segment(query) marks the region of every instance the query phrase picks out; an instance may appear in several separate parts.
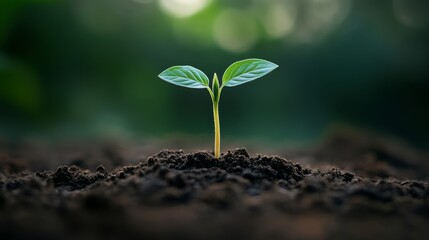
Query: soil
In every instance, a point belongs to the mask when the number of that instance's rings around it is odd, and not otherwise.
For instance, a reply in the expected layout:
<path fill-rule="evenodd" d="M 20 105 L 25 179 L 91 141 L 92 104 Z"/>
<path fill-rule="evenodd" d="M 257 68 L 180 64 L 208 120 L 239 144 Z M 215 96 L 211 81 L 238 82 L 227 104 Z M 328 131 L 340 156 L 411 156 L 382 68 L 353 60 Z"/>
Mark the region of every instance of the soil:
<path fill-rule="evenodd" d="M 1 143 L 0 151 L 0 239 L 427 239 L 429 232 L 429 188 L 426 161 L 417 161 L 418 157 L 400 157 L 384 145 L 370 144 L 368 149 L 379 154 L 364 159 L 365 164 L 345 164 L 340 170 L 338 158 L 353 159 L 368 155 L 363 144 L 346 138 L 333 138 L 317 149 L 293 152 L 291 160 L 276 156 L 251 155 L 243 148 L 229 151 L 216 161 L 209 152 L 186 153 L 182 151 L 164 150 L 152 156 L 128 160 L 112 147 L 96 147 L 103 153 L 96 156 L 81 154 L 69 163 L 50 170 L 41 170 L 39 165 L 27 160 L 39 155 L 19 145 Z M 89 168 L 94 162 L 105 164 Z M 410 160 L 414 164 L 404 164 Z M 410 175 L 418 180 L 410 180 Z M 332 154 L 338 150 L 340 155 Z M 50 155 L 54 158 L 61 155 Z M 304 161 L 310 157 L 312 161 Z"/>

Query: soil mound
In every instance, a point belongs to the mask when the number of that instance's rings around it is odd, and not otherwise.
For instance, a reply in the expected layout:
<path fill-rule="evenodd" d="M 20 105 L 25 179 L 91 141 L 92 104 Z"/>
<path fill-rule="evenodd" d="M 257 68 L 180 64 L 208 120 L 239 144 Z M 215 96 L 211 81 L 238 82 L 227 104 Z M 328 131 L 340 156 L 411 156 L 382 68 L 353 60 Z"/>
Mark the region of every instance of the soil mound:
<path fill-rule="evenodd" d="M 429 216 L 429 187 L 427 182 L 407 179 L 361 177 L 353 173 L 335 168 L 328 170 L 311 169 L 277 156 L 250 156 L 245 149 L 236 149 L 225 154 L 218 160 L 213 158 L 212 154 L 205 152 L 187 154 L 182 151 L 163 151 L 142 161 L 138 164 L 121 167 L 110 172 L 101 165 L 92 171 L 74 166 L 60 166 L 54 171 L 33 172 L 29 170 L 6 171 L 0 172 L 0 235 L 8 239 L 33 239 L 86 238 L 122 239 L 126 238 L 187 239 L 235 239 L 239 238 L 258 239 L 282 239 L 287 238 L 314 239 L 350 239 L 377 236 L 392 239 L 400 239 L 404 237 L 423 238 L 428 232 L 427 227 Z M 12 169 L 3 165 L 0 169 Z"/>

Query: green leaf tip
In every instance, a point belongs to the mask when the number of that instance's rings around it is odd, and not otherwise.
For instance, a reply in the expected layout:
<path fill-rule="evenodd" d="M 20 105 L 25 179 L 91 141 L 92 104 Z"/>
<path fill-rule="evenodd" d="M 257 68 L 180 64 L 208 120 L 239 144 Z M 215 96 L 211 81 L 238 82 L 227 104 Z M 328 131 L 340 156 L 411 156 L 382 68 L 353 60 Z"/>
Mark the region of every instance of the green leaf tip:
<path fill-rule="evenodd" d="M 229 66 L 223 75 L 222 82 L 223 86 L 232 87 L 240 85 L 257 79 L 269 73 L 279 66 L 278 65 L 263 59 L 251 58 L 252 59 L 247 59 L 235 62 Z"/>
<path fill-rule="evenodd" d="M 218 100 L 220 96 L 220 90 L 219 81 L 216 73 L 214 73 L 213 82 L 212 80 L 212 85 L 213 97 L 215 101 L 219 101 Z"/>
<path fill-rule="evenodd" d="M 176 85 L 189 88 L 198 88 L 196 89 L 207 88 L 209 85 L 209 80 L 207 76 L 200 70 L 191 66 L 184 65 L 186 66 L 174 66 L 167 69 L 159 74 L 158 76 L 163 80 Z"/>

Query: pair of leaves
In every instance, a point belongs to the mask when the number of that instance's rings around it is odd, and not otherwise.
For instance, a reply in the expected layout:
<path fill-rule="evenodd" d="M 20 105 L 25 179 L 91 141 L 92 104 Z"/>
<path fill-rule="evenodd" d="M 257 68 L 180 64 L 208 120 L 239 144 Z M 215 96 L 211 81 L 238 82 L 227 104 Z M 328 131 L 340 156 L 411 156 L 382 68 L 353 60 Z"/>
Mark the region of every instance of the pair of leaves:
<path fill-rule="evenodd" d="M 222 86 L 233 87 L 252 81 L 267 74 L 279 66 L 269 61 L 259 59 L 248 59 L 236 62 L 229 66 L 222 77 Z M 191 66 L 173 66 L 162 72 L 159 76 L 162 79 L 170 83 L 184 87 L 193 88 L 205 88 L 209 87 L 209 79 L 202 71 Z"/>

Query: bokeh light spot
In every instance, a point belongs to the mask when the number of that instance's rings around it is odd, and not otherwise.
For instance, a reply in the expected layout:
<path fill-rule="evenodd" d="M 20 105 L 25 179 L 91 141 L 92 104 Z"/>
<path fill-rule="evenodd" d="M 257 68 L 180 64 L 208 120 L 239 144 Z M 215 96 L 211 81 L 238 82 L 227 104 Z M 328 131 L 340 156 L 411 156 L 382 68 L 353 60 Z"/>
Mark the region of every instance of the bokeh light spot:
<path fill-rule="evenodd" d="M 239 10 L 235 10 L 229 9 L 230 10 L 225 10 L 216 18 L 213 29 L 214 33 L 214 37 L 217 44 L 222 48 L 228 51 L 233 52 L 243 52 L 248 50 L 252 48 L 256 43 L 258 39 L 258 32 L 254 17 L 247 12 Z"/>
<path fill-rule="evenodd" d="M 262 20 L 267 33 L 270 37 L 275 38 L 279 38 L 283 37 L 292 31 L 294 27 L 297 14 L 297 7 L 295 1 L 279 0 L 275 0 L 273 1 L 266 1 L 267 5 Z"/>
<path fill-rule="evenodd" d="M 307 5 L 303 6 L 304 8 L 300 10 L 303 14 L 303 15 L 298 24 L 300 26 L 295 28 L 294 35 L 295 40 L 302 43 L 313 43 L 319 41 L 332 31 L 344 21 L 349 14 L 350 4 L 350 0 L 307 0 Z"/>
<path fill-rule="evenodd" d="M 193 15 L 205 8 L 207 6 L 208 6 L 211 1 L 212 0 L 159 0 L 160 6 L 163 11 L 171 16 L 175 17 L 182 18 L 188 17 Z"/>
<path fill-rule="evenodd" d="M 429 15 L 427 11 L 429 8 L 429 1 L 425 0 L 395 0 L 393 3 L 393 12 L 397 20 L 403 25 L 407 27 L 418 29 L 425 28 L 429 26 Z"/>

